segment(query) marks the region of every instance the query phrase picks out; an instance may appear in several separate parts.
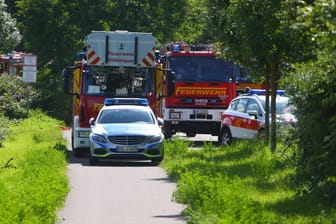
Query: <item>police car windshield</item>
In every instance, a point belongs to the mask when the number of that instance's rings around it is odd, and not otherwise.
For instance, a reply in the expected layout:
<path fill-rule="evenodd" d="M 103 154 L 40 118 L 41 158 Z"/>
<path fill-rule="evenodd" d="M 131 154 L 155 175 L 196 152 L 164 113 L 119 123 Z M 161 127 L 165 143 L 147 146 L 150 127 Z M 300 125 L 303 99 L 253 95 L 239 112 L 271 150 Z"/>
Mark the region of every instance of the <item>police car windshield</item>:
<path fill-rule="evenodd" d="M 98 123 L 104 124 L 113 123 L 111 124 L 120 123 L 118 124 L 127 123 L 142 123 L 153 124 L 155 123 L 154 119 L 149 111 L 140 109 L 126 109 L 120 108 L 122 109 L 106 109 L 102 111 L 98 119 Z"/>
<path fill-rule="evenodd" d="M 286 112 L 286 108 L 290 107 L 289 106 L 289 98 L 287 97 L 278 97 L 276 100 L 276 114 L 284 114 Z M 265 104 L 266 100 L 265 96 L 261 96 L 263 97 L 259 97 L 262 103 L 264 109 L 265 111 Z M 270 96 L 269 106 L 269 110 L 271 113 L 271 98 Z"/>

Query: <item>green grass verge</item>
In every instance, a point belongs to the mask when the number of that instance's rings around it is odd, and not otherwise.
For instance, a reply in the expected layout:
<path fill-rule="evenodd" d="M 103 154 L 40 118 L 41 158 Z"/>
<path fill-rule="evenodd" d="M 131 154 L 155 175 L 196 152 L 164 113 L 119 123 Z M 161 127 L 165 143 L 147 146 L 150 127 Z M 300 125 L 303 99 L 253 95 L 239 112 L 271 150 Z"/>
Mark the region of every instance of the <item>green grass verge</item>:
<path fill-rule="evenodd" d="M 62 136 L 60 126 L 62 123 L 47 116 L 39 111 L 34 111 L 30 117 L 14 125 L 10 125 L 10 132 L 6 138 L 0 151 L 0 223 L 5 224 L 25 223 L 26 224 L 42 224 L 55 223 L 57 218 L 56 212 L 63 204 L 65 198 L 69 190 L 68 181 L 66 174 L 67 164 L 65 151 L 66 143 Z"/>
<path fill-rule="evenodd" d="M 176 201 L 188 205 L 183 214 L 188 217 L 188 223 L 195 224 L 255 223 L 313 223 L 336 223 L 336 209 L 326 206 L 321 199 L 312 197 L 299 197 L 295 188 L 294 181 L 295 170 L 293 160 L 293 153 L 290 148 L 279 147 L 276 153 L 271 153 L 267 147 L 250 141 L 241 141 L 229 147 L 215 147 L 210 143 L 205 143 L 202 149 L 188 150 L 189 142 L 177 139 L 177 140 L 165 142 L 165 158 L 161 165 L 172 179 L 177 182 L 177 189 L 174 195 Z"/>

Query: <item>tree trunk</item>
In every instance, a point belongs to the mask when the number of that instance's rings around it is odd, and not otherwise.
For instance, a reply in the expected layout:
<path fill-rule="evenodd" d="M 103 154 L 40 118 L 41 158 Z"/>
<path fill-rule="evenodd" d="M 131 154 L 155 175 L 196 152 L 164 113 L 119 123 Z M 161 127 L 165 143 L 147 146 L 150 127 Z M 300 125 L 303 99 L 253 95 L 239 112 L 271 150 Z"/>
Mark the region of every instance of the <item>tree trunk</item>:
<path fill-rule="evenodd" d="M 276 63 L 271 66 L 271 150 L 273 153 L 276 149 L 277 145 L 276 130 L 277 130 L 276 123 L 276 100 L 278 84 L 278 73 L 277 75 L 278 69 L 277 70 L 278 67 Z"/>
<path fill-rule="evenodd" d="M 266 65 L 265 85 L 266 91 L 265 109 L 265 126 L 264 133 L 265 131 L 264 141 L 265 145 L 268 145 L 269 143 L 269 138 L 270 132 L 269 134 L 270 127 L 269 129 L 270 125 L 269 120 L 270 122 L 269 115 L 270 114 L 269 107 L 270 109 L 269 104 L 270 84 L 270 69 L 269 65 Z"/>

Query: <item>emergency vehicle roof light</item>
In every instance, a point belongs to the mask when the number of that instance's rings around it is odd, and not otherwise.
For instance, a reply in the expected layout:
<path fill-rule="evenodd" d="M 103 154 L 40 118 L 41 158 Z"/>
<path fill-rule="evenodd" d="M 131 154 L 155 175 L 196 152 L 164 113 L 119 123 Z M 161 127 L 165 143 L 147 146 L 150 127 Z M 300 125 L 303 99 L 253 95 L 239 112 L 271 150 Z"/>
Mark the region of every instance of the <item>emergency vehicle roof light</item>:
<path fill-rule="evenodd" d="M 266 95 L 266 90 L 264 89 L 250 89 L 249 92 L 249 94 L 264 95 Z M 277 95 L 280 95 L 281 96 L 285 95 L 285 90 L 277 90 Z"/>
<path fill-rule="evenodd" d="M 78 52 L 77 55 L 78 58 L 81 59 L 86 59 L 86 53 L 84 52 Z"/>
<path fill-rule="evenodd" d="M 173 52 L 179 52 L 180 48 L 179 50 L 179 44 L 174 44 L 173 47 Z"/>
<path fill-rule="evenodd" d="M 149 105 L 148 100 L 144 98 L 106 98 L 104 102 L 105 107 L 106 106 L 119 105 L 132 105 L 147 106 Z"/>

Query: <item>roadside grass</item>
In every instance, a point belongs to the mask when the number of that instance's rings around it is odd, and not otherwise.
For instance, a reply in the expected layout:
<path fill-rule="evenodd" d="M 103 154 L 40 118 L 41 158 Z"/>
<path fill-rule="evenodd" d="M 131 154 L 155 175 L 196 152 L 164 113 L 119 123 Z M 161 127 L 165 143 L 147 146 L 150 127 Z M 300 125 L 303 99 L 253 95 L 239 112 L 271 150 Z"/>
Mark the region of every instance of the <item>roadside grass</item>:
<path fill-rule="evenodd" d="M 275 153 L 271 153 L 269 149 L 260 143 L 248 141 L 241 141 L 231 146 L 225 147 L 217 147 L 206 141 L 201 149 L 193 150 L 188 149 L 192 143 L 181 139 L 174 139 L 174 141 L 165 141 L 165 158 L 161 165 L 172 179 L 177 183 L 177 189 L 174 195 L 175 201 L 188 205 L 183 214 L 188 217 L 188 224 L 215 224 L 238 223 L 311 223 L 336 223 L 336 208 L 329 208 L 320 198 L 298 196 L 295 186 L 295 171 L 293 158 L 293 150 L 280 145 Z"/>
<path fill-rule="evenodd" d="M 62 206 L 69 189 L 66 173 L 67 163 L 65 151 L 66 147 L 66 142 L 62 136 L 60 127 L 62 123 L 47 116 L 39 111 L 32 111 L 30 117 L 10 126 L 10 130 L 0 150 L 0 223 L 5 224 L 25 223 L 26 224 L 50 224 L 55 223 L 57 218 L 56 211 Z"/>

